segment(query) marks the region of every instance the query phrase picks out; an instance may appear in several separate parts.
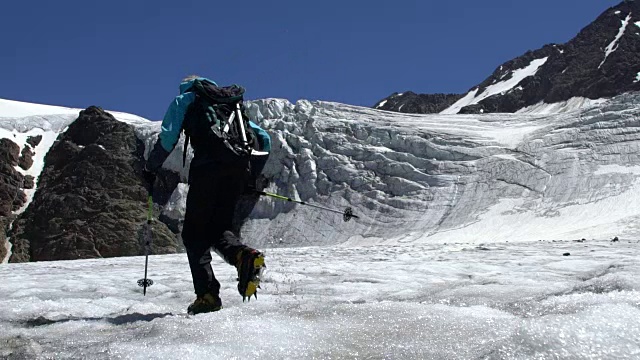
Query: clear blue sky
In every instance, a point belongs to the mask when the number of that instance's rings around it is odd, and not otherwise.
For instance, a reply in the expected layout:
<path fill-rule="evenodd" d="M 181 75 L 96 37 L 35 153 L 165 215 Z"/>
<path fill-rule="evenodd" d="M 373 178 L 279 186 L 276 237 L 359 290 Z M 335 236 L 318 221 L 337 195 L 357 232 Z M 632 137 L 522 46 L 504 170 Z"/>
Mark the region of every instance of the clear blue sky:
<path fill-rule="evenodd" d="M 549 0 L 523 1 L 506 0 L 368 1 L 328 0 L 307 2 L 303 0 L 244 1 L 138 0 L 81 1 L 77 0 L 23 0 L 3 2 L 0 12 L 0 98 L 81 108 L 96 104 L 106 109 L 130 112 L 154 120 L 161 119 L 168 104 L 176 93 L 179 81 L 186 75 L 194 73 L 209 77 L 221 84 L 238 83 L 247 87 L 247 99 L 274 97 L 286 98 L 293 102 L 299 99 L 335 101 L 368 107 L 395 91 L 462 93 L 488 76 L 503 62 L 549 43 L 565 43 L 605 10 L 621 1 Z"/>

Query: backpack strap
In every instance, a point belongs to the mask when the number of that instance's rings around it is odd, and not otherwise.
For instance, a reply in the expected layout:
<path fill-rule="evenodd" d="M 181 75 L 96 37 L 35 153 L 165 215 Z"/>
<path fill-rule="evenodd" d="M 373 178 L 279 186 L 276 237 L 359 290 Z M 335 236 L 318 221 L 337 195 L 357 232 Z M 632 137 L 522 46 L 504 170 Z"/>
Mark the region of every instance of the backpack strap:
<path fill-rule="evenodd" d="M 184 168 L 186 163 L 187 149 L 189 144 L 190 136 L 185 133 L 185 141 L 183 151 L 183 157 L 182 155 L 183 162 L 183 166 Z"/>
<path fill-rule="evenodd" d="M 244 125 L 244 121 L 245 121 L 242 117 L 242 113 L 241 108 L 239 103 L 236 103 L 236 108 L 234 111 L 237 115 L 239 121 L 240 131 L 244 147 L 245 145 L 245 148 L 248 144 L 246 133 L 246 130 Z"/>
<path fill-rule="evenodd" d="M 188 114 L 190 109 L 189 108 L 193 106 L 198 100 L 199 95 L 196 91 L 195 93 L 195 97 L 194 101 L 190 104 L 184 116 L 185 116 L 181 125 L 181 129 L 180 132 L 183 132 L 185 136 L 185 142 L 183 148 L 183 154 L 182 158 L 183 162 L 183 167 L 185 167 L 186 163 L 187 151 L 190 140 L 190 136 L 187 133 L 185 129 L 185 125 L 188 120 Z M 189 92 L 193 91 L 194 87 L 192 86 L 185 92 Z"/>

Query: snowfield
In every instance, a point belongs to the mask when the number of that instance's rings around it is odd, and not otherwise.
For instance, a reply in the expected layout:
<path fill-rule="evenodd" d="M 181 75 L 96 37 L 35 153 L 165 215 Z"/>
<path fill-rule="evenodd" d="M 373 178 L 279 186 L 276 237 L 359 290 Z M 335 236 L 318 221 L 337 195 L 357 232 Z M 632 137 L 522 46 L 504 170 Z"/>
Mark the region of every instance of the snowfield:
<path fill-rule="evenodd" d="M 136 282 L 144 273 L 144 257 L 14 264 L 0 266 L 0 358 L 15 359 L 303 359 L 637 359 L 640 355 L 640 243 L 625 241 L 561 242 L 450 244 L 349 247 L 311 247 L 267 250 L 267 269 L 258 298 L 244 304 L 236 290 L 235 269 L 215 258 L 213 265 L 222 286 L 223 311 L 186 317 L 186 306 L 194 299 L 186 254 L 150 256 L 149 275 L 155 282 L 144 297 Z"/>

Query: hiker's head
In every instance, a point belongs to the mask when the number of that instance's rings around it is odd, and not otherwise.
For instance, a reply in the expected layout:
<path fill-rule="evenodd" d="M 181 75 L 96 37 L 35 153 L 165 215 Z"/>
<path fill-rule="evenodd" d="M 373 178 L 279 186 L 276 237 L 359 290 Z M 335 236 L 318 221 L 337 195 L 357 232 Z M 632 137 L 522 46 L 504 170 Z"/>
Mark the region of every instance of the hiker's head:
<path fill-rule="evenodd" d="M 188 75 L 181 81 L 184 82 L 189 82 L 189 81 L 197 79 L 202 78 L 201 76 L 197 75 Z"/>
<path fill-rule="evenodd" d="M 182 80 L 179 87 L 180 93 L 180 94 L 184 94 L 186 92 L 191 88 L 192 84 L 195 80 L 202 79 L 204 79 L 204 77 L 197 75 L 189 75 Z"/>

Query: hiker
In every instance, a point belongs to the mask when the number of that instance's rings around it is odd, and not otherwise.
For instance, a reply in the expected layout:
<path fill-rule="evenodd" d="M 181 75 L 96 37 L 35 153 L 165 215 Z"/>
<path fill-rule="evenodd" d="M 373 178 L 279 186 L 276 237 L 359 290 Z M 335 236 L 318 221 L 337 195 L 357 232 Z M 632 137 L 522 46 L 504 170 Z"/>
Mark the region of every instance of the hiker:
<path fill-rule="evenodd" d="M 271 147 L 271 141 L 267 132 L 245 117 L 241 101 L 244 89 L 237 86 L 219 88 L 215 82 L 199 76 L 189 76 L 180 83 L 180 94 L 171 103 L 164 117 L 158 139 L 149 155 L 143 170 L 143 177 L 151 192 L 157 171 L 174 148 L 183 130 L 185 134 L 185 148 L 182 161 L 186 159 L 186 148 L 190 140 L 195 154 L 190 164 L 186 210 L 182 233 L 197 298 L 188 308 L 189 315 L 220 310 L 222 305 L 219 295 L 220 284 L 215 277 L 211 265 L 211 246 L 228 263 L 235 266 L 238 272 L 238 289 L 243 298 L 257 297 L 260 271 L 264 265 L 263 253 L 242 244 L 239 235 L 239 229 L 233 229 L 234 213 L 238 198 L 248 189 L 255 188 L 255 182 L 262 183 L 260 175 Z M 243 137 L 240 129 L 245 129 Z"/>

